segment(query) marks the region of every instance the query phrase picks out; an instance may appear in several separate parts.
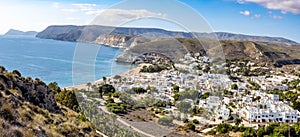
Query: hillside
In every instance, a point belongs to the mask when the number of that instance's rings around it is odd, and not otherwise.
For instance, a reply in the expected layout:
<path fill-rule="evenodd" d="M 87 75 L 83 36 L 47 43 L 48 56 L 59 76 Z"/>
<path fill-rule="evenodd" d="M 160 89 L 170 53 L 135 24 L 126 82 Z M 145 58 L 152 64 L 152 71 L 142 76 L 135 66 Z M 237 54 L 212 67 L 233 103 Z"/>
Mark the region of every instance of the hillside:
<path fill-rule="evenodd" d="M 39 32 L 32 31 L 28 31 L 26 32 L 13 29 L 10 29 L 9 31 L 4 34 L 5 35 L 17 35 L 32 36 L 37 36 L 35 35 Z"/>
<path fill-rule="evenodd" d="M 248 40 L 252 41 L 271 42 L 277 42 L 294 44 L 297 42 L 283 38 L 277 37 L 255 36 L 246 35 L 229 33 L 224 32 L 206 33 L 195 32 L 193 33 L 185 32 L 169 31 L 161 29 L 153 28 L 133 28 L 119 27 L 99 26 L 95 25 L 83 26 L 63 25 L 61 26 L 50 26 L 41 32 L 37 34 L 38 38 L 50 39 L 66 41 L 73 41 L 94 42 L 100 44 L 106 43 L 105 41 L 97 40 L 98 37 L 107 37 L 104 35 L 110 35 L 114 37 L 113 35 L 118 34 L 134 35 L 139 36 L 143 36 L 155 38 L 192 38 L 192 37 L 212 39 L 216 37 L 220 40 Z"/>
<path fill-rule="evenodd" d="M 0 136 L 7 137 L 27 137 L 36 136 L 40 137 L 49 136 L 58 136 L 56 137 L 65 136 L 99 136 L 93 128 L 93 125 L 76 112 L 61 104 L 57 102 L 54 96 L 59 93 L 53 91 L 43 82 L 38 79 L 33 80 L 28 77 L 26 78 L 21 76 L 21 75 L 18 71 L 8 72 L 4 69 L 6 68 L 0 66 Z"/>
<path fill-rule="evenodd" d="M 258 63 L 266 63 L 268 62 L 276 66 L 286 65 L 293 64 L 299 64 L 300 55 L 298 53 L 300 52 L 299 45 L 295 44 L 275 43 L 266 42 L 248 41 L 222 40 L 220 42 L 221 46 L 226 59 L 248 59 Z M 160 53 L 165 55 L 171 59 L 176 62 L 176 61 L 184 56 L 187 52 L 196 53 L 207 56 L 207 52 L 203 46 L 204 43 L 213 44 L 218 44 L 211 40 L 207 39 L 203 39 L 199 40 L 194 38 L 184 38 L 170 39 L 172 38 L 155 39 L 135 38 L 129 48 L 125 50 L 122 54 L 117 57 L 117 61 L 126 62 L 132 62 L 135 57 L 146 52 L 155 52 Z"/>

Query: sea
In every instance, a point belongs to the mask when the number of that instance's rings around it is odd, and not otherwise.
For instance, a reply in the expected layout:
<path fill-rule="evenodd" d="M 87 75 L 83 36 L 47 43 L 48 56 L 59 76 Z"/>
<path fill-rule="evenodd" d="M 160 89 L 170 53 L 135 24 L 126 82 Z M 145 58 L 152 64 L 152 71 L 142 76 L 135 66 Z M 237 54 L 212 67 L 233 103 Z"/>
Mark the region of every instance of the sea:
<path fill-rule="evenodd" d="M 60 87 L 67 87 L 79 84 L 83 84 L 95 80 L 125 72 L 135 67 L 131 64 L 121 63 L 115 62 L 116 56 L 122 53 L 122 49 L 120 49 L 109 47 L 103 45 L 99 45 L 84 43 L 60 41 L 48 39 L 42 39 L 31 36 L 0 36 L 0 66 L 4 66 L 8 71 L 18 70 L 25 77 L 38 78 L 47 83 L 53 82 L 57 82 Z M 94 68 L 94 78 L 84 78 L 84 74 L 78 81 L 78 77 L 74 82 L 74 64 L 84 64 L 87 68 Z M 90 54 L 95 54 L 95 59 L 88 61 L 81 59 L 74 61 L 75 57 L 75 54 L 78 54 L 78 46 L 85 48 L 82 45 L 89 47 L 93 47 L 93 49 L 99 49 Z M 86 67 L 82 67 L 77 67 L 76 73 L 84 73 L 85 70 L 77 70 Z M 87 50 L 85 54 L 89 54 Z"/>

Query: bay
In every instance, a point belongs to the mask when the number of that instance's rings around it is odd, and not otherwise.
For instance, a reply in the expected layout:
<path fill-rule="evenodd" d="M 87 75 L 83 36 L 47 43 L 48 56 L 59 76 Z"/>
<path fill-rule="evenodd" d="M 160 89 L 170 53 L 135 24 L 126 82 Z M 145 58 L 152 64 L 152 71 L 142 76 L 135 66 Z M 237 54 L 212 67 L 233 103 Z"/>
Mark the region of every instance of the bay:
<path fill-rule="evenodd" d="M 8 71 L 18 70 L 26 77 L 39 78 L 47 83 L 56 81 L 61 87 L 73 86 L 72 73 L 73 59 L 75 50 L 78 43 L 72 42 L 59 41 L 48 39 L 41 39 L 33 37 L 25 36 L 0 36 L 0 65 L 5 67 Z M 94 65 L 95 71 L 95 80 L 100 79 L 105 76 L 105 77 L 125 72 L 135 67 L 129 64 L 120 63 L 116 63 L 114 60 L 116 56 L 122 52 L 122 50 L 101 45 L 87 44 L 90 46 L 100 46 L 98 53 L 94 62 L 94 64 L 86 64 L 86 62 L 78 62 L 87 65 Z M 86 83 L 91 81 L 87 81 L 83 78 L 79 83 Z"/>

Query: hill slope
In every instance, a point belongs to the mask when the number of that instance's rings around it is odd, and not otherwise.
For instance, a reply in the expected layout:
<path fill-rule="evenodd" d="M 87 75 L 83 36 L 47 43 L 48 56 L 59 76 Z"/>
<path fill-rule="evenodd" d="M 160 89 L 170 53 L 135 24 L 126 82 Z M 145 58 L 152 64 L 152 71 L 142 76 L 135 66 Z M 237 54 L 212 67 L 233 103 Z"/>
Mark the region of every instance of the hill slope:
<path fill-rule="evenodd" d="M 299 64 L 300 55 L 298 53 L 300 52 L 299 45 L 295 44 L 275 43 L 266 42 L 246 41 L 225 40 L 221 40 L 219 44 L 221 45 L 223 52 L 226 59 L 234 59 L 239 58 L 244 59 L 248 59 L 258 63 L 268 62 L 278 66 L 292 64 Z M 155 52 L 163 54 L 175 61 L 181 58 L 188 52 L 195 53 L 200 53 L 201 55 L 208 56 L 207 51 L 204 47 L 208 46 L 203 44 L 207 43 L 218 44 L 218 42 L 207 39 L 201 39 L 201 40 L 193 38 L 184 38 L 170 39 L 172 38 L 155 39 L 135 38 L 129 48 L 125 50 L 122 54 L 117 57 L 117 61 L 126 62 L 132 62 L 135 57 L 146 52 Z"/>
<path fill-rule="evenodd" d="M 43 82 L 38 79 L 32 80 L 30 77 L 26 78 L 22 77 L 18 71 L 8 72 L 4 69 L 6 68 L 0 66 L 0 136 L 7 137 L 17 136 L 18 137 L 37 136 L 41 137 L 48 136 L 94 136 L 99 136 L 93 128 L 93 125 L 89 122 L 79 118 L 80 116 L 78 113 L 64 106 L 57 103 L 54 97 L 54 92 Z"/>

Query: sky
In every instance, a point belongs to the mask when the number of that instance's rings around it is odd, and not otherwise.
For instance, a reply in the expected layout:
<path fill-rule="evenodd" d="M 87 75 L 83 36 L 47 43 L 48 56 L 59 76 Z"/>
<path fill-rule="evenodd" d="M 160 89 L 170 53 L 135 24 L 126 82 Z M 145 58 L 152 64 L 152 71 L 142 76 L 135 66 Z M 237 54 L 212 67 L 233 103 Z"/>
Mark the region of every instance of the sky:
<path fill-rule="evenodd" d="M 152 3 L 148 3 L 143 0 L 131 0 L 130 6 L 123 4 L 129 1 L 113 0 L 23 0 L 10 0 L 8 1 L 0 0 L 0 34 L 3 34 L 12 28 L 24 31 L 41 31 L 50 25 L 84 25 L 101 23 L 98 25 L 115 25 L 124 22 L 122 26 L 145 27 L 156 27 L 169 30 L 188 31 L 208 31 L 205 29 L 196 29 L 202 26 L 209 27 L 209 31 L 220 32 L 227 32 L 244 34 L 265 36 L 282 37 L 290 39 L 300 43 L 300 0 L 180 0 L 177 2 L 173 0 L 146 0 Z M 97 21 L 95 20 L 101 18 Z"/>

